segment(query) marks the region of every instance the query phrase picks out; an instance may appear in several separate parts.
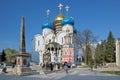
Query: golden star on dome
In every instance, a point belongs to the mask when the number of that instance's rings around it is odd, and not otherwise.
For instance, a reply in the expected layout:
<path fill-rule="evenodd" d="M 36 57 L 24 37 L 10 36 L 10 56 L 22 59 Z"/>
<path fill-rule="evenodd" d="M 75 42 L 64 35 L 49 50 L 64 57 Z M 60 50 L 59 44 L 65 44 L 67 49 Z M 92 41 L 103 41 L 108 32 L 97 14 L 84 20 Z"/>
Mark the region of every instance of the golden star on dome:
<path fill-rule="evenodd" d="M 67 26 L 66 32 L 69 33 L 70 30 L 69 30 Z"/>

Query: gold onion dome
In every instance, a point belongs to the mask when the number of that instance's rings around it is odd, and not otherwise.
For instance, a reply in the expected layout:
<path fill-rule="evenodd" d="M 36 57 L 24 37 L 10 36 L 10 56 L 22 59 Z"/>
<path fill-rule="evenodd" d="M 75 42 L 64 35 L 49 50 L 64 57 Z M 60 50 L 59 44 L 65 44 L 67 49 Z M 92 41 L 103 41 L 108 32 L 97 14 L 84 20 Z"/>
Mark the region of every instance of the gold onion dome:
<path fill-rule="evenodd" d="M 58 21 L 62 21 L 64 18 L 64 17 L 61 12 L 55 19 L 54 22 Z"/>

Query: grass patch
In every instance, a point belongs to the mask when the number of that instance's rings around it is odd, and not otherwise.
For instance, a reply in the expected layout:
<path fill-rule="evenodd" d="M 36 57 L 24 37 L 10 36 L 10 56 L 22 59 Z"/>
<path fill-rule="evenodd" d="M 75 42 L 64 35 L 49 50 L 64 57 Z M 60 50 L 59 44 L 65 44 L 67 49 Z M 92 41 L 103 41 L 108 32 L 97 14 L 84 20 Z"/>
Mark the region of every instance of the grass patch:
<path fill-rule="evenodd" d="M 100 71 L 103 73 L 113 74 L 118 75 L 120 76 L 120 71 Z"/>

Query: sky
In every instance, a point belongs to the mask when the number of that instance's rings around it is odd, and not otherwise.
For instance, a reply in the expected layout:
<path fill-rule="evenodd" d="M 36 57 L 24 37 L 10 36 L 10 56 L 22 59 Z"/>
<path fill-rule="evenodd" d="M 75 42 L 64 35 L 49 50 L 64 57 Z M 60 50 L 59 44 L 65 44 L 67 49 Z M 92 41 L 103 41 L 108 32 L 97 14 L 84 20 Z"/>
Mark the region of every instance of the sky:
<path fill-rule="evenodd" d="M 63 4 L 62 13 L 64 15 L 66 15 L 65 7 L 67 4 L 70 8 L 68 13 L 74 18 L 75 23 L 74 28 L 81 31 L 81 32 L 85 30 L 86 29 L 90 29 L 96 37 L 97 35 L 98 37 L 98 41 L 102 40 L 107 39 L 107 38 L 109 31 L 112 31 L 114 38 L 116 39 L 120 37 L 120 0 L 0 0 L 0 51 L 4 50 L 2 49 L 10 48 L 14 49 L 19 50 L 19 44 L 20 38 L 19 40 L 20 34 L 20 28 L 22 16 L 24 16 L 25 20 L 25 30 L 26 44 L 26 48 L 27 52 L 31 52 L 33 51 L 32 46 L 32 40 L 34 36 L 34 35 L 43 33 L 42 32 L 42 25 L 46 20 L 46 10 L 49 9 L 50 9 L 50 13 L 49 18 L 51 22 L 54 21 L 55 18 L 59 13 L 60 12 L 58 6 L 61 2 Z"/>

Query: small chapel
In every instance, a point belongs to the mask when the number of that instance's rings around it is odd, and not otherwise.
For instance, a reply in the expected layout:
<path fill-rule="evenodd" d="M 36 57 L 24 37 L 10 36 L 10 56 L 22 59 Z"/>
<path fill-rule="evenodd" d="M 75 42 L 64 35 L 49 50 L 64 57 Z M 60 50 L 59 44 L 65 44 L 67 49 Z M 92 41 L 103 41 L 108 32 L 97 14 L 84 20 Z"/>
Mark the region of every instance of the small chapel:
<path fill-rule="evenodd" d="M 80 50 L 76 47 L 78 46 L 76 42 L 76 35 L 77 31 L 74 28 L 74 20 L 72 16 L 71 17 L 69 13 L 68 12 L 69 8 L 68 4 L 65 8 L 66 10 L 66 16 L 63 15 L 62 10 L 63 5 L 62 4 L 58 4 L 60 5 L 58 6 L 60 11 L 56 17 L 55 17 L 54 21 L 50 21 L 49 18 L 49 14 L 50 12 L 49 8 L 46 12 L 47 14 L 47 19 L 45 23 L 43 23 L 42 28 L 42 34 L 36 34 L 33 39 L 33 44 L 35 45 L 33 45 L 35 52 L 38 52 L 39 56 L 39 64 L 43 64 L 56 63 L 62 63 L 66 62 L 71 64 L 75 64 L 79 61 L 77 61 L 80 56 Z"/>

